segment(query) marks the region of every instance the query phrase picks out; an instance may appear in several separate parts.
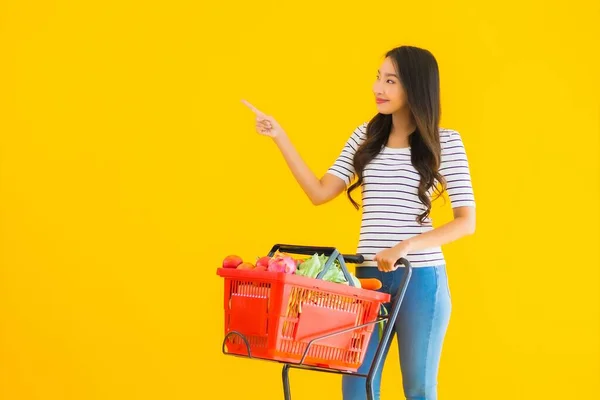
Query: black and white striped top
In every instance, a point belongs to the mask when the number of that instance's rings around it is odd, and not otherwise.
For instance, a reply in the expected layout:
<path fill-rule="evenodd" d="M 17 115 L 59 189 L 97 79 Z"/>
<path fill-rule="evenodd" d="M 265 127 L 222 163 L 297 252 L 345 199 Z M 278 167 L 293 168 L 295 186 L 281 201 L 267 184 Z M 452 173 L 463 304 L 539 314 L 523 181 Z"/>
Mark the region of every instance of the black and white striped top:
<path fill-rule="evenodd" d="M 384 146 L 381 151 L 365 168 L 362 189 L 362 221 L 357 252 L 366 256 L 364 266 L 377 266 L 372 260 L 376 253 L 386 248 L 392 247 L 401 241 L 433 229 L 431 218 L 426 219 L 421 226 L 417 221 L 418 215 L 425 211 L 425 207 L 418 198 L 418 187 L 420 176 L 411 163 L 411 148 L 392 148 Z M 440 172 L 447 180 L 447 192 L 452 208 L 464 206 L 475 206 L 469 166 L 464 146 L 460 135 L 457 131 L 440 128 L 440 137 L 442 150 Z M 352 161 L 356 150 L 366 137 L 366 122 L 356 128 L 346 143 L 339 157 L 327 172 L 342 179 L 348 187 L 355 177 Z M 414 267 L 434 266 L 446 263 L 440 246 L 408 254 L 407 258 Z M 433 195 L 433 189 L 429 190 L 429 196 Z"/>

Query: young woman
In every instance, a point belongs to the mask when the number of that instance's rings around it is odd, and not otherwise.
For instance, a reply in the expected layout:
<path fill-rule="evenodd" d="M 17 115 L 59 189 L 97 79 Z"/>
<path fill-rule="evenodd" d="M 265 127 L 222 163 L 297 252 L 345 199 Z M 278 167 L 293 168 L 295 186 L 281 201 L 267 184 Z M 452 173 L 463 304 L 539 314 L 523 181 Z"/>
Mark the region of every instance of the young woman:
<path fill-rule="evenodd" d="M 362 221 L 357 252 L 364 255 L 366 262 L 356 267 L 356 276 L 362 278 L 377 278 L 383 283 L 382 291 L 395 295 L 405 268 L 393 266 L 400 257 L 408 259 L 414 268 L 395 327 L 398 344 L 404 394 L 408 400 L 437 400 L 437 379 L 442 347 L 452 308 L 444 256 L 440 247 L 475 231 L 475 204 L 468 161 L 460 134 L 456 131 L 439 127 L 440 114 L 439 75 L 437 61 L 429 51 L 411 46 L 402 46 L 389 50 L 379 68 L 373 90 L 378 112 L 371 120 L 357 127 L 347 141 L 336 161 L 321 179 L 317 178 L 302 159 L 277 121 L 244 101 L 256 114 L 256 129 L 261 134 L 272 137 L 283 155 L 293 175 L 313 204 L 318 205 L 328 202 L 345 191 L 354 206 L 359 208 L 351 193 L 360 186 L 362 194 Z M 430 218 L 431 202 L 446 190 L 455 216 L 452 221 L 434 229 Z M 362 400 L 366 398 L 365 377 L 343 376 L 342 391 L 344 400 Z M 373 333 L 360 373 L 368 373 L 380 336 Z M 380 397 L 381 369 L 375 378 L 376 397 Z"/>

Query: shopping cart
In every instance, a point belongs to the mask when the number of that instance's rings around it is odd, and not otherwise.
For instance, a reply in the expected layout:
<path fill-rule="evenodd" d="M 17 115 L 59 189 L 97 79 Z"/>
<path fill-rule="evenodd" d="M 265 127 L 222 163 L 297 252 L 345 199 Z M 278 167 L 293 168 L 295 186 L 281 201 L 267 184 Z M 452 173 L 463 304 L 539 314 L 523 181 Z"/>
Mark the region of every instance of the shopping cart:
<path fill-rule="evenodd" d="M 224 317 L 225 335 L 222 345 L 222 352 L 226 355 L 283 363 L 282 380 L 285 400 L 291 400 L 289 370 L 293 368 L 361 377 L 366 378 L 366 391 L 368 400 L 374 400 L 373 378 L 383 359 L 384 350 L 391 339 L 394 325 L 412 273 L 412 266 L 408 260 L 401 258 L 395 263 L 406 266 L 400 287 L 394 297 L 384 293 L 355 287 L 345 262 L 357 264 L 365 262 L 362 254 L 343 255 L 334 247 L 307 246 L 275 244 L 269 253 L 270 258 L 278 251 L 289 254 L 312 255 L 316 253 L 329 257 L 316 279 L 299 275 L 239 269 L 219 268 L 216 273 L 224 279 Z M 372 334 L 377 334 L 375 326 L 382 327 L 381 338 L 372 364 L 367 375 L 356 372 L 364 360 L 367 347 Z M 337 259 L 349 285 L 325 281 L 321 279 Z M 393 300 L 390 313 L 382 313 L 383 305 Z"/>

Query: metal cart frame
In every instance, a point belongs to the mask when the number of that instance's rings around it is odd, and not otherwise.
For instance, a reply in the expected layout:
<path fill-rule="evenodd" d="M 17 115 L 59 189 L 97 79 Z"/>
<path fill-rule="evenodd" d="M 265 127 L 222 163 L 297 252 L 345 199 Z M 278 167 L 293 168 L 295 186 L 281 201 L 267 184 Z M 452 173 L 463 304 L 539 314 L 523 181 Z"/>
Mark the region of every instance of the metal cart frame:
<path fill-rule="evenodd" d="M 400 258 L 394 265 L 401 264 L 405 266 L 403 277 L 399 288 L 395 295 L 392 295 L 392 309 L 388 315 L 379 315 L 376 320 L 365 324 L 327 334 L 310 340 L 299 363 L 291 363 L 256 357 L 252 356 L 249 342 L 241 332 L 231 331 L 223 338 L 222 351 L 225 355 L 255 359 L 279 363 L 283 363 L 282 377 L 284 400 L 291 400 L 291 394 L 289 372 L 291 368 L 310 370 L 329 373 L 362 377 L 366 378 L 366 391 L 368 400 L 375 400 L 373 382 L 375 374 L 382 362 L 385 348 L 392 339 L 392 334 L 397 317 L 412 274 L 412 267 L 410 262 L 404 258 Z M 305 359 L 313 343 L 323 339 L 378 323 L 386 320 L 384 330 L 371 366 L 367 374 L 322 367 L 318 367 L 304 364 Z M 278 251 L 286 253 L 308 255 L 320 253 L 330 256 L 322 272 L 316 278 L 321 278 L 336 258 L 340 261 L 341 266 L 347 280 L 352 283 L 345 262 L 359 264 L 364 262 L 364 258 L 361 254 L 343 255 L 335 247 L 306 246 L 275 244 L 269 253 L 270 258 Z M 226 350 L 226 344 L 228 337 L 238 335 L 243 341 L 246 347 L 247 355 L 230 354 Z"/>

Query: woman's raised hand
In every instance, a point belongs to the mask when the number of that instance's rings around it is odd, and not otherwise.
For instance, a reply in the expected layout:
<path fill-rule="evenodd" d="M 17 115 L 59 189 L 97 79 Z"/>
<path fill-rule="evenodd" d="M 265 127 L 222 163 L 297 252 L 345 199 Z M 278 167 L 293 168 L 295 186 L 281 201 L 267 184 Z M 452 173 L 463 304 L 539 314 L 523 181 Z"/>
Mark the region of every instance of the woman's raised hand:
<path fill-rule="evenodd" d="M 256 130 L 259 134 L 267 136 L 273 138 L 277 138 L 285 133 L 277 121 L 272 117 L 267 115 L 255 107 L 246 100 L 241 101 L 254 112 L 256 116 Z"/>

